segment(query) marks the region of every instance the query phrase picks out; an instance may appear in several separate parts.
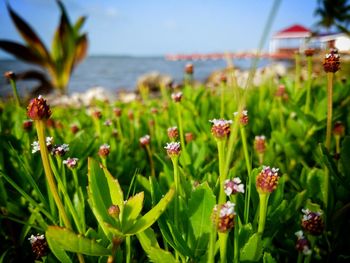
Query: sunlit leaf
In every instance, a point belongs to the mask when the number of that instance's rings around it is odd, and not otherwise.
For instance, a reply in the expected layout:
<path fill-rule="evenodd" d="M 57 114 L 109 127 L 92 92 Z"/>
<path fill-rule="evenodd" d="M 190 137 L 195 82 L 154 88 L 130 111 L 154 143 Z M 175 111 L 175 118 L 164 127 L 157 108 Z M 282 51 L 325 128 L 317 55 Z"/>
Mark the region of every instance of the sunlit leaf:
<path fill-rule="evenodd" d="M 128 229 L 135 221 L 139 215 L 142 209 L 143 205 L 144 198 L 144 194 L 145 193 L 141 192 L 129 198 L 124 205 L 122 222 L 122 228 L 124 229 Z"/>
<path fill-rule="evenodd" d="M 45 64 L 41 57 L 36 54 L 29 48 L 18 43 L 12 41 L 0 40 L 0 49 L 1 49 L 11 54 L 17 58 L 25 61 L 28 62 L 40 65 L 44 65 Z"/>
<path fill-rule="evenodd" d="M 245 243 L 240 252 L 240 260 L 243 261 L 257 261 L 261 258 L 263 250 L 261 238 L 261 235 L 257 233 L 256 233 L 252 235 L 246 243 Z"/>

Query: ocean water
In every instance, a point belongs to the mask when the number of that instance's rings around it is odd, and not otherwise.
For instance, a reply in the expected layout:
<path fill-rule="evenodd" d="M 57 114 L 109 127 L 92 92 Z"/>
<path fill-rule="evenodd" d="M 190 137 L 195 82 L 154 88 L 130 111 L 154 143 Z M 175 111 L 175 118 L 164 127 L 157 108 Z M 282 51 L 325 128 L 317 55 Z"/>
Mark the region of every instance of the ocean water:
<path fill-rule="evenodd" d="M 183 78 L 183 71 L 186 64 L 191 61 L 195 69 L 194 78 L 200 81 L 204 81 L 213 71 L 225 68 L 227 64 L 226 60 L 169 61 L 162 57 L 144 57 L 122 56 L 90 56 L 85 59 L 74 71 L 68 87 L 68 93 L 79 92 L 83 92 L 88 89 L 93 87 L 100 86 L 110 91 L 115 92 L 122 89 L 131 91 L 135 89 L 138 78 L 142 75 L 156 71 L 162 74 L 166 74 L 171 76 L 175 82 L 181 82 Z M 3 77 L 3 73 L 10 70 L 16 73 L 22 72 L 33 68 L 41 70 L 31 64 L 27 64 L 17 60 L 10 59 L 4 60 L 0 60 L 0 97 L 8 96 L 12 91 L 10 86 Z M 19 81 L 17 83 L 20 94 L 27 94 L 37 85 L 37 81 Z M 251 60 L 245 59 L 233 60 L 234 65 L 243 69 L 248 69 L 251 65 Z M 269 60 L 261 60 L 258 66 L 264 66 L 268 64 Z"/>

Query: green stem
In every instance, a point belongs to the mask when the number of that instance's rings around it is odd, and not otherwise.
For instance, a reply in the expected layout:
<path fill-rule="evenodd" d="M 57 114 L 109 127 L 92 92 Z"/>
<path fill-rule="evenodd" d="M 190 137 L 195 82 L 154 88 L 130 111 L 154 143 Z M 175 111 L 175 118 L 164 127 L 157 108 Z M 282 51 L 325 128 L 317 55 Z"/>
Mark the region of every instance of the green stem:
<path fill-rule="evenodd" d="M 217 231 L 215 226 L 213 223 L 213 226 L 211 228 L 209 245 L 208 258 L 207 262 L 210 263 L 214 263 L 215 261 L 215 247 L 217 235 Z"/>
<path fill-rule="evenodd" d="M 10 83 L 13 90 L 14 95 L 16 102 L 16 104 L 19 108 L 20 106 L 20 99 L 18 93 L 16 82 L 14 79 L 10 79 Z"/>
<path fill-rule="evenodd" d="M 78 191 L 79 185 L 78 177 L 76 169 L 74 169 L 76 168 L 72 169 L 73 179 L 75 187 L 76 192 Z"/>
<path fill-rule="evenodd" d="M 171 158 L 173 164 L 174 174 L 174 179 L 176 194 L 176 196 L 174 200 L 174 223 L 177 228 L 179 227 L 179 207 L 178 198 L 180 195 L 180 182 L 178 164 L 178 156 L 175 156 Z"/>
<path fill-rule="evenodd" d="M 311 261 L 312 256 L 316 240 L 314 236 L 310 236 L 309 234 L 308 238 L 310 242 L 310 244 L 311 254 L 306 256 L 304 260 L 304 263 L 310 263 Z"/>
<path fill-rule="evenodd" d="M 220 117 L 223 118 L 224 118 L 224 105 L 225 89 L 225 84 L 223 83 L 221 83 L 221 102 Z"/>
<path fill-rule="evenodd" d="M 146 148 L 145 146 L 149 159 L 151 171 L 151 174 L 154 178 L 155 176 L 155 169 L 153 160 L 152 155 L 152 153 L 149 145 L 146 145 Z"/>
<path fill-rule="evenodd" d="M 334 73 L 328 71 L 327 76 L 327 119 L 326 138 L 326 147 L 329 151 L 330 149 L 331 143 L 331 139 L 332 121 L 332 107 L 333 87 L 333 79 Z"/>
<path fill-rule="evenodd" d="M 283 99 L 281 96 L 279 99 L 278 97 L 279 110 L 279 114 L 281 129 L 284 133 L 285 130 L 285 123 L 283 111 L 283 105 L 282 101 Z"/>
<path fill-rule="evenodd" d="M 263 234 L 265 226 L 266 219 L 267 207 L 269 195 L 268 193 L 259 193 L 259 197 L 260 201 L 259 206 L 259 217 L 258 232 L 259 234 Z"/>
<path fill-rule="evenodd" d="M 307 91 L 306 101 L 305 110 L 305 114 L 308 114 L 310 109 L 311 94 L 312 74 L 312 56 L 308 56 L 307 58 L 308 70 Z"/>
<path fill-rule="evenodd" d="M 240 225 L 239 218 L 238 214 L 236 214 L 234 220 L 234 258 L 233 262 L 235 263 L 239 263 L 239 242 L 239 227 Z M 234 195 L 230 198 L 232 198 L 232 202 L 237 205 L 237 200 L 236 195 Z"/>
<path fill-rule="evenodd" d="M 126 263 L 130 263 L 131 261 L 131 238 L 130 236 L 126 236 L 125 238 L 126 242 Z"/>
<path fill-rule="evenodd" d="M 219 139 L 217 141 L 218 152 L 219 166 L 219 181 L 220 185 L 219 200 L 219 204 L 221 204 L 225 203 L 226 199 L 226 195 L 224 191 L 224 181 L 226 180 L 225 165 L 225 140 Z"/>
<path fill-rule="evenodd" d="M 245 160 L 247 172 L 247 178 L 246 191 L 245 200 L 244 219 L 244 223 L 246 224 L 248 223 L 249 215 L 250 204 L 251 188 L 251 162 L 250 162 L 248 150 L 247 143 L 245 128 L 244 126 L 240 126 L 240 130 L 242 139 L 242 142 Z"/>
<path fill-rule="evenodd" d="M 298 51 L 296 54 L 295 52 L 295 90 L 298 90 L 300 87 L 300 76 L 301 72 L 300 61 L 300 55 Z"/>
<path fill-rule="evenodd" d="M 46 146 L 45 135 L 45 122 L 42 120 L 36 120 L 35 123 L 39 142 L 40 148 L 40 152 L 45 173 L 47 182 L 48 182 L 49 188 L 51 192 L 56 204 L 59 211 L 59 213 L 62 218 L 65 225 L 68 229 L 72 229 L 71 224 L 65 210 L 62 202 L 59 196 L 57 188 L 51 168 L 48 156 L 48 151 Z"/>
<path fill-rule="evenodd" d="M 117 121 L 117 127 L 119 136 L 122 141 L 124 137 L 123 136 L 122 128 L 121 127 L 120 118 L 118 117 L 116 121 Z"/>
<path fill-rule="evenodd" d="M 181 106 L 179 102 L 177 102 L 175 103 L 176 107 L 178 122 L 180 137 L 181 146 L 182 150 L 185 150 L 185 143 L 184 136 L 183 125 L 181 111 Z"/>
<path fill-rule="evenodd" d="M 219 237 L 220 251 L 220 262 L 222 263 L 226 263 L 227 261 L 227 244 L 229 232 L 224 232 L 226 233 L 218 233 Z"/>
<path fill-rule="evenodd" d="M 301 252 L 299 252 L 298 255 L 297 263 L 302 263 L 303 261 L 303 253 Z"/>

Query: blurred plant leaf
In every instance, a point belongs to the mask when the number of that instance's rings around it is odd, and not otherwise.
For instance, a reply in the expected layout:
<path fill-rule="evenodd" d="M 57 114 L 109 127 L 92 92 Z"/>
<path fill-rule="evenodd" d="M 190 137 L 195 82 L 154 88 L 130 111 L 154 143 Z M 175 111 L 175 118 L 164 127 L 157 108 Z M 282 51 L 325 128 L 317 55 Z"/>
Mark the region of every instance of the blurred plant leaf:
<path fill-rule="evenodd" d="M 262 242 L 261 239 L 261 235 L 257 233 L 254 233 L 244 245 L 241 249 L 240 252 L 240 260 L 243 261 L 257 261 L 261 258 L 263 250 Z"/>
<path fill-rule="evenodd" d="M 36 64 L 41 66 L 45 65 L 45 64 L 41 57 L 36 54 L 29 48 L 21 44 L 11 41 L 4 40 L 0 40 L 0 48 L 9 53 L 13 55 L 17 58 L 24 61 Z"/>
<path fill-rule="evenodd" d="M 134 223 L 137 218 L 140 214 L 143 206 L 144 198 L 144 192 L 141 192 L 131 197 L 125 202 L 122 217 L 122 229 L 127 229 L 131 227 Z"/>

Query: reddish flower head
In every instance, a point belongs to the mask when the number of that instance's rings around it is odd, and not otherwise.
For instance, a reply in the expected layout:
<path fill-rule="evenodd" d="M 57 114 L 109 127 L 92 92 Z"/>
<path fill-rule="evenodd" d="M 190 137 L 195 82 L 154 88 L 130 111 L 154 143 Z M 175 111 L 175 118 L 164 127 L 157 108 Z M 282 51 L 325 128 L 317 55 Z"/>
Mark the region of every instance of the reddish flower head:
<path fill-rule="evenodd" d="M 189 132 L 187 133 L 185 133 L 185 139 L 186 143 L 187 143 L 191 142 L 194 138 L 193 133 Z"/>
<path fill-rule="evenodd" d="M 305 232 L 309 233 L 309 234 L 317 236 L 318 235 L 322 234 L 322 233 L 324 229 L 324 225 L 322 217 L 321 218 L 322 213 L 320 212 L 313 212 L 308 209 L 302 209 L 303 214 L 301 225 Z"/>
<path fill-rule="evenodd" d="M 230 202 L 231 201 L 227 201 L 227 202 L 221 205 L 215 205 L 214 209 L 213 210 L 213 221 L 218 231 L 222 233 L 227 232 L 233 228 L 234 226 L 234 218 L 236 214 L 234 208 L 235 204 Z"/>
<path fill-rule="evenodd" d="M 185 69 L 185 73 L 191 75 L 192 75 L 194 71 L 194 67 L 192 63 L 188 63 L 187 65 L 186 63 Z"/>
<path fill-rule="evenodd" d="M 32 120 L 27 120 L 23 121 L 23 122 L 22 126 L 25 131 L 30 131 L 32 130 L 33 122 Z"/>
<path fill-rule="evenodd" d="M 4 77 L 9 80 L 15 80 L 16 78 L 16 77 L 15 73 L 11 71 L 8 71 L 4 73 Z"/>
<path fill-rule="evenodd" d="M 345 132 L 345 127 L 343 123 L 339 121 L 338 121 L 334 124 L 333 131 L 334 135 L 337 136 L 341 137 L 344 136 Z"/>
<path fill-rule="evenodd" d="M 120 108 L 114 108 L 113 111 L 116 117 L 119 118 L 120 117 L 122 113 L 122 109 Z"/>
<path fill-rule="evenodd" d="M 310 57 L 314 55 L 315 51 L 315 49 L 309 48 L 304 51 L 305 56 Z"/>
<path fill-rule="evenodd" d="M 337 72 L 340 68 L 340 57 L 337 50 L 336 49 L 332 49 L 329 51 L 331 52 L 326 55 L 323 63 L 324 71 L 328 73 L 329 72 L 333 73 Z"/>
<path fill-rule="evenodd" d="M 36 236 L 32 235 L 31 236 L 28 240 L 30 241 L 33 253 L 35 255 L 36 259 L 40 259 L 42 257 L 46 256 L 49 250 L 49 248 L 45 237 L 42 233 L 42 235 L 37 234 Z"/>
<path fill-rule="evenodd" d="M 229 179 L 225 180 L 224 185 L 224 191 L 227 196 L 229 196 L 233 194 L 242 193 L 244 193 L 244 184 L 241 183 L 241 179 L 237 177 L 236 177 L 231 180 Z"/>
<path fill-rule="evenodd" d="M 260 154 L 264 153 L 266 150 L 266 137 L 263 135 L 259 136 L 256 136 L 255 139 L 254 143 L 256 152 Z"/>
<path fill-rule="evenodd" d="M 174 102 L 181 102 L 183 94 L 182 92 L 176 92 L 178 93 L 173 93 L 171 94 L 171 98 L 172 98 Z"/>
<path fill-rule="evenodd" d="M 309 242 L 306 238 L 303 233 L 303 231 L 299 230 L 301 231 L 297 231 L 295 234 L 297 237 L 298 238 L 296 244 L 296 249 L 300 252 L 301 252 L 305 255 L 310 255 L 312 251 L 311 251 L 310 247 L 310 243 Z"/>
<path fill-rule="evenodd" d="M 49 119 L 51 115 L 51 111 L 49 106 L 47 104 L 45 99 L 40 95 L 38 97 L 31 100 L 27 108 L 27 115 L 30 119 L 35 120 L 45 120 Z"/>
<path fill-rule="evenodd" d="M 241 113 L 235 112 L 234 111 L 234 116 L 237 116 L 239 118 L 240 124 L 244 126 L 248 124 L 249 119 L 248 116 L 248 112 L 247 110 L 243 110 Z"/>
<path fill-rule="evenodd" d="M 139 140 L 141 146 L 145 146 L 150 144 L 150 139 L 151 139 L 149 135 L 144 135 L 146 136 L 141 137 Z"/>
<path fill-rule="evenodd" d="M 256 183 L 257 191 L 260 193 L 271 193 L 277 188 L 279 176 L 278 175 L 278 168 L 271 168 L 268 166 L 263 166 L 263 168 L 261 172 L 257 175 L 256 179 Z"/>
<path fill-rule="evenodd" d="M 178 129 L 175 125 L 174 127 L 172 127 L 168 128 L 167 133 L 170 140 L 176 140 L 178 137 L 179 136 Z"/>
<path fill-rule="evenodd" d="M 104 144 L 100 146 L 99 150 L 98 154 L 99 152 L 100 157 L 105 158 L 109 155 L 110 151 L 110 146 L 108 144 Z"/>
<path fill-rule="evenodd" d="M 169 142 L 171 143 L 166 143 L 168 144 L 164 147 L 167 151 L 168 156 L 171 157 L 179 156 L 181 152 L 181 149 L 180 142 Z"/>
<path fill-rule="evenodd" d="M 63 160 L 63 164 L 65 164 L 68 168 L 72 169 L 76 168 L 78 164 L 78 160 L 80 159 L 76 158 L 68 158 L 67 160 Z"/>
<path fill-rule="evenodd" d="M 215 119 L 208 121 L 211 122 L 213 124 L 212 127 L 211 131 L 214 137 L 218 139 L 223 139 L 227 137 L 230 133 L 230 125 L 232 124 L 232 120 L 216 119 Z"/>

